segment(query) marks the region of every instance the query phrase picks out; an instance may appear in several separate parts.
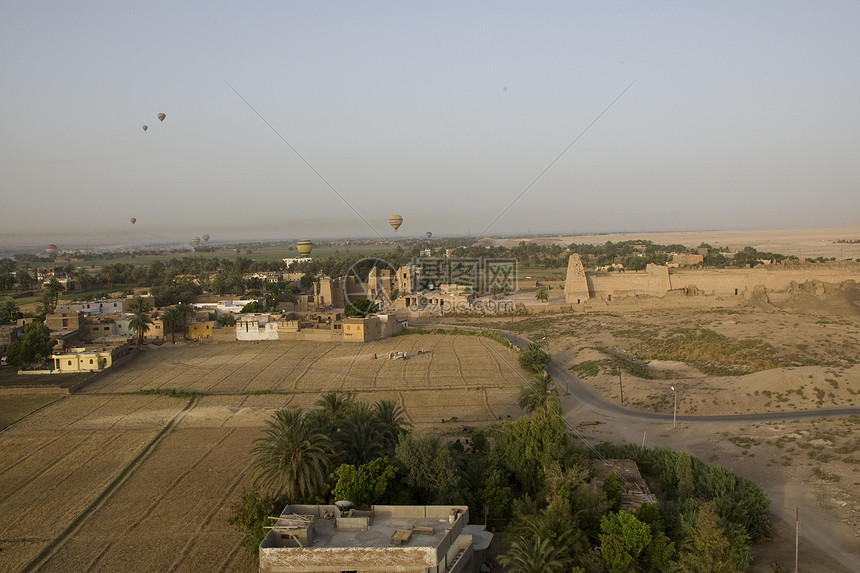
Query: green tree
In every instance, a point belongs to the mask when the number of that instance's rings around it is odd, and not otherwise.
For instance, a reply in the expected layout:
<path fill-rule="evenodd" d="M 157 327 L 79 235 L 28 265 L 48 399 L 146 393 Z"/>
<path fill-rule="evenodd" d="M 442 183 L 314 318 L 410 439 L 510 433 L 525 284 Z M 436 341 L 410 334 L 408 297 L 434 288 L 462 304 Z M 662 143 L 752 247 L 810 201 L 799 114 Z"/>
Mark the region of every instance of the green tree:
<path fill-rule="evenodd" d="M 243 314 L 250 313 L 262 313 L 264 310 L 261 304 L 257 301 L 252 301 L 243 306 L 243 307 L 239 312 Z"/>
<path fill-rule="evenodd" d="M 335 454 L 330 438 L 298 410 L 281 410 L 276 412 L 273 418 L 267 420 L 264 435 L 255 441 L 256 445 L 252 452 L 256 456 L 253 463 L 256 469 L 255 482 L 265 491 L 283 493 L 293 503 L 312 501 L 322 494 Z"/>
<path fill-rule="evenodd" d="M 556 396 L 548 395 L 545 406 L 536 409 L 531 415 L 523 416 L 504 426 L 498 440 L 498 447 L 507 468 L 527 491 L 535 493 L 543 483 L 547 469 L 559 464 L 565 455 L 569 441 L 564 419 L 559 415 L 560 407 Z"/>
<path fill-rule="evenodd" d="M 40 300 L 42 307 L 41 313 L 43 316 L 51 313 L 54 311 L 55 307 L 53 298 L 50 293 L 44 292 Z"/>
<path fill-rule="evenodd" d="M 557 395 L 556 385 L 549 376 L 544 376 L 542 373 L 533 375 L 530 382 L 525 385 L 520 392 L 518 403 L 521 408 L 527 412 L 531 413 L 537 409 L 546 405 L 548 396 L 553 395 Z"/>
<path fill-rule="evenodd" d="M 507 552 L 499 556 L 498 560 L 508 573 L 558 573 L 570 571 L 571 565 L 570 558 L 561 550 L 552 544 L 549 539 L 534 536 L 528 538 L 522 537 L 513 540 Z"/>
<path fill-rule="evenodd" d="M 617 511 L 619 508 L 623 497 L 624 489 L 620 483 L 614 470 L 605 477 L 602 484 L 602 489 L 610 505 L 611 511 Z"/>
<path fill-rule="evenodd" d="M 405 411 L 395 401 L 382 399 L 373 404 L 373 410 L 376 418 L 380 426 L 385 448 L 387 455 L 392 455 L 401 435 L 404 435 L 411 424 L 406 417 Z"/>
<path fill-rule="evenodd" d="M 332 493 L 336 500 L 348 500 L 361 507 L 367 508 L 384 500 L 390 484 L 396 477 L 398 468 L 394 466 L 385 458 L 376 458 L 365 464 L 357 466 L 349 464 L 343 464 L 337 469 L 335 474 L 337 481 Z"/>
<path fill-rule="evenodd" d="M 363 403 L 354 403 L 347 412 L 346 417 L 338 432 L 331 436 L 334 441 L 343 461 L 349 464 L 359 465 L 367 463 L 373 459 L 384 456 L 389 452 L 387 431 L 379 421 L 371 407 Z"/>
<path fill-rule="evenodd" d="M 693 469 L 691 456 L 685 452 L 680 452 L 677 457 L 675 466 L 675 470 L 678 481 L 677 488 L 677 495 L 679 500 L 683 501 L 692 496 L 695 492 L 695 486 L 693 476 Z"/>
<path fill-rule="evenodd" d="M 51 277 L 43 286 L 43 290 L 50 298 L 52 302 L 52 307 L 55 308 L 58 304 L 60 294 L 66 290 L 63 286 L 55 277 Z"/>
<path fill-rule="evenodd" d="M 181 322 L 180 310 L 175 307 L 169 307 L 162 311 L 161 317 L 165 326 L 169 328 L 171 335 L 171 340 L 174 345 L 175 343 L 175 333 Z"/>
<path fill-rule="evenodd" d="M 551 357 L 540 346 L 535 343 L 530 343 L 527 347 L 520 352 L 518 358 L 520 366 L 529 372 L 538 374 L 542 373 L 550 361 Z"/>
<path fill-rule="evenodd" d="M 29 287 L 32 281 L 32 277 L 29 271 L 29 267 L 26 265 L 16 271 L 16 280 L 19 285 L 21 292 L 26 291 Z"/>
<path fill-rule="evenodd" d="M 442 446 L 437 436 L 423 436 L 417 439 L 410 434 L 401 435 L 395 450 L 396 458 L 406 474 L 405 482 L 417 492 L 421 504 L 439 504 L 448 503 L 458 495 L 460 487 L 460 478 L 455 461 L 449 449 Z"/>
<path fill-rule="evenodd" d="M 232 314 L 223 314 L 218 317 L 218 323 L 223 327 L 228 327 L 235 326 L 236 322 L 235 316 L 234 318 Z"/>
<path fill-rule="evenodd" d="M 609 513 L 601 519 L 601 532 L 599 536 L 601 543 L 601 553 L 610 573 L 631 573 L 635 572 L 637 560 L 651 541 L 651 531 L 649 525 L 641 522 L 632 514 L 625 511 L 620 511 L 616 513 Z"/>
<path fill-rule="evenodd" d="M 140 297 L 134 297 L 125 310 L 131 314 L 129 321 L 129 328 L 136 338 L 138 346 L 142 345 L 145 334 L 149 329 L 152 322 L 149 314 L 153 308 L 149 301 Z"/>
<path fill-rule="evenodd" d="M 270 516 L 278 515 L 287 502 L 286 498 L 282 497 L 264 496 L 255 489 L 246 489 L 239 500 L 232 506 L 232 513 L 228 520 L 230 524 L 238 527 L 246 534 L 242 542 L 243 548 L 252 555 L 257 555 L 260 544 L 268 531 L 265 527 L 271 524 Z"/>
<path fill-rule="evenodd" d="M 378 311 L 378 304 L 368 299 L 358 299 L 347 304 L 344 310 L 344 315 L 347 317 L 363 317 Z"/>
<path fill-rule="evenodd" d="M 549 298 L 548 292 L 546 291 L 547 290 L 542 288 L 536 293 L 535 298 L 540 302 L 547 302 Z"/>
<path fill-rule="evenodd" d="M 720 526 L 715 502 L 710 501 L 703 504 L 700 508 L 694 522 L 686 520 L 683 523 L 683 539 L 674 571 L 681 573 L 739 573 L 745 571 L 750 561 L 749 548 L 742 538 L 732 543 Z"/>
<path fill-rule="evenodd" d="M 0 306 L 0 324 L 11 322 L 23 317 L 23 315 L 16 303 L 12 300 L 5 300 Z"/>
<path fill-rule="evenodd" d="M 479 492 L 479 498 L 483 509 L 488 519 L 505 519 L 509 517 L 513 496 L 511 487 L 507 484 L 507 480 L 497 471 L 493 471 L 485 480 L 482 487 Z"/>
<path fill-rule="evenodd" d="M 41 321 L 33 321 L 25 326 L 23 339 L 10 343 L 7 349 L 7 362 L 11 365 L 21 368 L 40 362 L 50 355 L 56 342 L 50 338 L 50 332 L 47 326 Z"/>

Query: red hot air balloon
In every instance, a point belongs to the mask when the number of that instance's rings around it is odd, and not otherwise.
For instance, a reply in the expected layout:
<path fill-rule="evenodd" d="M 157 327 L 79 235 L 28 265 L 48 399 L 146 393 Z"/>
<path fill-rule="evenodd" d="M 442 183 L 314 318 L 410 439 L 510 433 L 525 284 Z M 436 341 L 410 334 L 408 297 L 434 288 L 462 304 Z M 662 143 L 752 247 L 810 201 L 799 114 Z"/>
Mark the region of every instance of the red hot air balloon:
<path fill-rule="evenodd" d="M 162 123 L 166 117 L 166 114 L 162 113 L 158 113 L 160 114 L 157 114 L 157 117 Z"/>
<path fill-rule="evenodd" d="M 52 254 L 56 253 L 58 248 L 57 245 L 53 244 L 49 244 L 45 246 L 45 252 L 48 254 Z"/>
<path fill-rule="evenodd" d="M 134 217 L 133 216 L 130 220 L 130 222 L 134 225 L 136 222 L 136 218 Z"/>

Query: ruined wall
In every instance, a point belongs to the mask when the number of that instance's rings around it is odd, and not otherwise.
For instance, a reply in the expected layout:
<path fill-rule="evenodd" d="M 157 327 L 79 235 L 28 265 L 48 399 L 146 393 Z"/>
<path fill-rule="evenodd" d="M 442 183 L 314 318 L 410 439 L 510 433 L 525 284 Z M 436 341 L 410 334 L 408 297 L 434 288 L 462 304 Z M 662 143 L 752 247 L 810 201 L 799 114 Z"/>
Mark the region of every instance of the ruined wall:
<path fill-rule="evenodd" d="M 593 298 L 631 297 L 640 295 L 657 296 L 664 296 L 670 289 L 671 284 L 668 267 L 648 264 L 645 271 L 627 272 L 605 272 L 587 273 L 586 278 L 589 290 Z"/>
<path fill-rule="evenodd" d="M 575 265 L 572 255 L 569 264 L 565 287 L 565 304 L 575 304 L 584 291 L 588 291 L 589 297 L 607 299 L 645 295 L 661 297 L 673 290 L 690 290 L 699 294 L 722 296 L 745 295 L 753 292 L 758 285 L 772 291 L 783 291 L 789 289 L 792 283 L 800 284 L 812 280 L 836 284 L 849 280 L 860 281 L 860 263 L 851 261 L 817 264 L 798 263 L 782 265 L 760 266 L 742 269 L 670 269 L 664 266 L 648 265 L 645 271 L 609 272 L 585 272 L 578 258 Z M 581 285 L 583 281 L 587 285 L 584 290 Z"/>
<path fill-rule="evenodd" d="M 701 294 L 715 295 L 730 295 L 751 293 L 759 284 L 769 290 L 779 291 L 788 289 L 792 282 L 800 284 L 810 280 L 816 280 L 827 283 L 840 283 L 846 280 L 860 280 L 860 264 L 840 267 L 835 265 L 807 265 L 799 268 L 787 268 L 780 266 L 768 267 L 760 266 L 750 269 L 720 269 L 693 271 L 689 270 L 674 270 L 670 274 L 671 289 L 683 289 L 693 284 Z"/>

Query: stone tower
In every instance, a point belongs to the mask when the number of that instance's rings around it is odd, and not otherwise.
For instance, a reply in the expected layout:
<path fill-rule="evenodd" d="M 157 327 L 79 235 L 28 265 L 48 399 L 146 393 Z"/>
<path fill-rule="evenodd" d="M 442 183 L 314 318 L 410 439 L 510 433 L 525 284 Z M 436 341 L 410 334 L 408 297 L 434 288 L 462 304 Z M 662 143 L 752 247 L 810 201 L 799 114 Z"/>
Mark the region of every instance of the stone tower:
<path fill-rule="evenodd" d="M 565 304 L 574 304 L 586 302 L 589 298 L 589 292 L 586 274 L 579 255 L 574 253 L 570 256 L 569 260 L 564 289 L 565 299 Z"/>

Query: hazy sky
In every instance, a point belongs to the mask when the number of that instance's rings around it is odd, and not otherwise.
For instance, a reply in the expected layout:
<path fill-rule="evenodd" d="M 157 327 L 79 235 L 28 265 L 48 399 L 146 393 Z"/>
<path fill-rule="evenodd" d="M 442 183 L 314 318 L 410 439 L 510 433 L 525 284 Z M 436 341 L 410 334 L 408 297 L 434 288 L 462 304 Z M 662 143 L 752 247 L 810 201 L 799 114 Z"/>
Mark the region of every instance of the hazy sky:
<path fill-rule="evenodd" d="M 25 233 L 37 243 L 92 236 L 184 237 L 209 233 L 213 239 L 354 236 L 479 235 L 611 104 L 608 110 L 486 233 L 495 234 L 855 226 L 860 219 L 860 2 L 684 2 L 378 2 L 372 1 L 170 2 L 0 0 L 0 242 Z M 406 220 L 396 235 L 386 222 L 392 212 Z"/>

